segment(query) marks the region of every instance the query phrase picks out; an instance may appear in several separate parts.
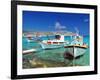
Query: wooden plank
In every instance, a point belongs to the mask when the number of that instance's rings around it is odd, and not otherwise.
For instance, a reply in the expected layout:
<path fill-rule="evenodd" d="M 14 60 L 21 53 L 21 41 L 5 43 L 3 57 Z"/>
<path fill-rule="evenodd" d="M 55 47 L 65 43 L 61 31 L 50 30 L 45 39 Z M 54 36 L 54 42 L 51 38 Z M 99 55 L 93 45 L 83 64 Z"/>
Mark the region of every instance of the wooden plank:
<path fill-rule="evenodd" d="M 36 52 L 38 50 L 34 49 L 28 49 L 30 50 L 25 50 L 21 52 L 24 54 L 32 52 Z"/>

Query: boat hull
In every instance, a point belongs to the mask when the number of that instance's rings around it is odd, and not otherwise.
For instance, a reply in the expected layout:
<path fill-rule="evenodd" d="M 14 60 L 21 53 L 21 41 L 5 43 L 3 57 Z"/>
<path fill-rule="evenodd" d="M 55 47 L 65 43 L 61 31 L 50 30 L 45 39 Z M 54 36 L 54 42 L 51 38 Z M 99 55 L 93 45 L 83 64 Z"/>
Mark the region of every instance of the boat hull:
<path fill-rule="evenodd" d="M 79 57 L 80 56 L 84 54 L 85 54 L 87 48 L 78 46 L 65 46 L 66 50 L 66 53 L 70 54 L 73 58 Z"/>
<path fill-rule="evenodd" d="M 64 47 L 64 45 L 53 44 L 49 44 L 41 43 L 40 44 L 43 50 L 44 49 L 54 49 Z"/>

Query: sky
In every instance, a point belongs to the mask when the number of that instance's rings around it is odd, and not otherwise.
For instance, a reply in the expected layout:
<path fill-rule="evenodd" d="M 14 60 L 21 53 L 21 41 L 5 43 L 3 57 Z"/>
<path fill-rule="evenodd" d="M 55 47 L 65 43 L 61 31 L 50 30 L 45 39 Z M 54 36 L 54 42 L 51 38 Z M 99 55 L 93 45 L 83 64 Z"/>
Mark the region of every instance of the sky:
<path fill-rule="evenodd" d="M 80 34 L 83 35 L 89 35 L 89 23 L 90 21 L 89 14 L 77 13 L 69 13 L 53 12 L 44 12 L 28 11 L 23 11 L 23 19 L 22 17 L 23 21 L 22 19 L 23 23 L 23 31 L 28 31 L 39 32 L 43 32 L 56 31 L 60 29 L 61 30 L 62 30 L 73 32 L 77 32 L 74 30 L 78 29 Z"/>

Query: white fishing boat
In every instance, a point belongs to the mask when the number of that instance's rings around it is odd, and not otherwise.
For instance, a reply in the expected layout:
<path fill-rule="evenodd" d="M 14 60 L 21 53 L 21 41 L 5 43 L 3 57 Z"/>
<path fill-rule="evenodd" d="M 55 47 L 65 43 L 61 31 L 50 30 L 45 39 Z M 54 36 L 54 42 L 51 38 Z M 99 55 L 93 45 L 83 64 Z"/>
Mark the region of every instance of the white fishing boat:
<path fill-rule="evenodd" d="M 83 42 L 83 36 L 80 36 L 78 33 L 78 31 L 73 37 L 73 38 L 69 45 L 64 46 L 66 49 L 66 53 L 65 51 L 66 56 L 68 53 L 70 56 L 75 58 L 84 54 L 85 54 L 86 50 L 87 50 L 88 46 L 87 44 Z"/>
<path fill-rule="evenodd" d="M 43 41 L 38 37 L 34 37 L 30 38 L 27 38 L 27 42 L 38 42 Z"/>
<path fill-rule="evenodd" d="M 64 45 L 66 42 L 64 40 L 64 35 L 55 35 L 55 39 L 51 40 L 44 40 L 41 42 L 40 43 L 41 47 L 44 49 L 52 49 L 64 47 Z"/>
<path fill-rule="evenodd" d="M 66 50 L 66 55 L 69 54 L 70 56 L 75 58 L 82 55 L 87 51 L 85 50 L 89 47 L 85 46 L 73 45 L 69 46 L 65 46 Z"/>
<path fill-rule="evenodd" d="M 33 40 L 33 35 L 32 34 L 28 34 L 25 36 L 27 40 L 27 42 L 32 42 Z"/>
<path fill-rule="evenodd" d="M 33 40 L 28 38 L 27 41 L 28 42 L 33 42 Z"/>
<path fill-rule="evenodd" d="M 27 42 L 37 42 L 41 41 L 41 36 L 38 32 L 37 34 L 33 36 L 31 33 L 31 35 L 27 35 Z"/>

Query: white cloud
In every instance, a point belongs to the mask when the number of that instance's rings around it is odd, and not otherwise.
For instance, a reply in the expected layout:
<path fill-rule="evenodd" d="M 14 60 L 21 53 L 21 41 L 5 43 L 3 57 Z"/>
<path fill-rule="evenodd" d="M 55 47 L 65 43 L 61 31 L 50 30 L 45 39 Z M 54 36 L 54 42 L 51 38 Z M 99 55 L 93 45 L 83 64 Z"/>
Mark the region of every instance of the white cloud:
<path fill-rule="evenodd" d="M 89 20 L 88 19 L 84 19 L 84 22 L 88 22 Z"/>
<path fill-rule="evenodd" d="M 55 25 L 55 29 L 66 29 L 66 26 L 62 26 L 59 22 L 56 22 Z"/>

